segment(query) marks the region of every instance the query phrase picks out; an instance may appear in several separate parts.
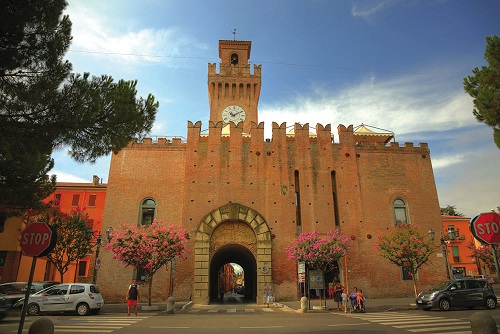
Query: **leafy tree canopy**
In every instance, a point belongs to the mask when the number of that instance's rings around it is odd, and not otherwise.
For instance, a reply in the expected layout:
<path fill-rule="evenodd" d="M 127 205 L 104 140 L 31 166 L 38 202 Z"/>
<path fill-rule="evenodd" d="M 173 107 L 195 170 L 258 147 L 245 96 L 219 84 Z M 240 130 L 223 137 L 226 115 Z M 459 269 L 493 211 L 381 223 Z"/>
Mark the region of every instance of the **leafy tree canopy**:
<path fill-rule="evenodd" d="M 312 269 L 317 269 L 327 271 L 334 269 L 336 262 L 346 255 L 349 249 L 352 245 L 352 242 L 347 235 L 342 234 L 337 230 L 329 231 L 326 236 L 321 236 L 315 231 L 308 233 L 301 233 L 298 239 L 295 241 L 294 245 L 286 247 L 286 251 L 288 258 L 292 260 L 305 262 L 308 267 Z"/>
<path fill-rule="evenodd" d="M 55 247 L 46 257 L 49 262 L 52 263 L 60 275 L 60 281 L 63 282 L 63 276 L 68 270 L 70 265 L 92 252 L 92 246 L 87 236 L 88 231 L 92 228 L 92 223 L 87 213 L 77 207 L 68 214 L 61 212 L 59 208 L 50 204 L 45 204 L 39 209 L 35 210 L 31 209 L 24 212 L 23 217 L 23 222 L 27 225 L 34 222 L 45 222 L 54 228 L 57 234 L 57 241 Z"/>
<path fill-rule="evenodd" d="M 472 70 L 474 75 L 464 78 L 464 89 L 474 100 L 474 106 L 473 113 L 478 121 L 487 124 L 493 128 L 493 136 L 495 144 L 500 148 L 500 37 L 496 35 L 486 37 L 486 49 L 484 57 L 488 64 L 488 66 L 477 67 Z"/>
<path fill-rule="evenodd" d="M 379 251 L 379 255 L 387 259 L 394 264 L 407 270 L 411 274 L 413 282 L 415 296 L 417 296 L 416 275 L 418 269 L 428 262 L 431 255 L 435 247 L 432 240 L 428 238 L 417 229 L 409 224 L 401 224 L 389 233 L 379 237 L 375 247 Z"/>
<path fill-rule="evenodd" d="M 441 213 L 442 215 L 457 216 L 462 216 L 464 215 L 456 210 L 456 206 L 447 205 L 447 206 L 443 208 L 439 208 L 441 209 Z"/>
<path fill-rule="evenodd" d="M 123 148 L 135 137 L 141 139 L 151 130 L 159 104 L 151 93 L 145 98 L 137 97 L 137 81 L 115 80 L 108 75 L 92 76 L 88 73 L 80 74 L 72 73 L 72 64 L 63 58 L 71 43 L 71 22 L 68 16 L 62 14 L 67 4 L 65 0 L 23 0 L 3 0 L 0 5 L 0 212 L 33 207 L 55 190 L 56 178 L 47 176 L 54 164 L 52 157 L 53 150 L 68 147 L 70 156 L 78 162 L 94 162 L 98 158 Z"/>

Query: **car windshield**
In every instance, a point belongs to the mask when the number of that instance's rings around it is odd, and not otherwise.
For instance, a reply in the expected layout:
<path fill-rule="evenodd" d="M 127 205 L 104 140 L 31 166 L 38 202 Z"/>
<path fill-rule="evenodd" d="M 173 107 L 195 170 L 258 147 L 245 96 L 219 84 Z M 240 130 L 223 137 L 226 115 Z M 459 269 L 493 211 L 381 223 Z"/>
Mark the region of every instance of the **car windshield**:
<path fill-rule="evenodd" d="M 450 281 L 446 281 L 438 284 L 431 288 L 430 291 L 437 291 L 446 289 L 452 282 Z"/>

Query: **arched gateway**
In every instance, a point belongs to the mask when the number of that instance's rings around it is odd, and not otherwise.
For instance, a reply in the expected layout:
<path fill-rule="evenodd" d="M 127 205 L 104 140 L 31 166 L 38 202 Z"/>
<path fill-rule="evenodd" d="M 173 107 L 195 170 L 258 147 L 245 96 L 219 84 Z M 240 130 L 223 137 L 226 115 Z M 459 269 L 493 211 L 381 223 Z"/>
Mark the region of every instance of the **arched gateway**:
<path fill-rule="evenodd" d="M 208 304 L 212 298 L 217 298 L 217 287 L 218 271 L 221 266 L 229 262 L 236 262 L 243 267 L 245 274 L 245 298 L 259 303 L 257 296 L 260 296 L 265 284 L 271 282 L 272 273 L 271 236 L 270 229 L 262 216 L 254 210 L 246 206 L 234 202 L 220 207 L 207 214 L 200 223 L 196 234 L 195 253 L 195 261 L 194 292 L 193 299 L 195 303 Z"/>

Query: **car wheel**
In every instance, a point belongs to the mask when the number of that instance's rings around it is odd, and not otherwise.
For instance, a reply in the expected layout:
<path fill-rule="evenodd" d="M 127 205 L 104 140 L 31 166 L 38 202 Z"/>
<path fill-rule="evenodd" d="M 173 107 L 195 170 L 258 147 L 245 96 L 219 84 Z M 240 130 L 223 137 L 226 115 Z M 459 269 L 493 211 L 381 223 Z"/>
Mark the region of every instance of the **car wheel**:
<path fill-rule="evenodd" d="M 447 298 L 443 298 L 439 303 L 439 308 L 444 311 L 446 311 L 450 310 L 451 306 L 450 302 Z"/>
<path fill-rule="evenodd" d="M 495 309 L 496 305 L 496 300 L 492 297 L 488 297 L 486 300 L 486 307 L 489 309 Z"/>
<path fill-rule="evenodd" d="M 78 315 L 83 316 L 88 315 L 90 310 L 88 305 L 85 303 L 81 303 L 77 305 L 76 310 L 78 314 Z"/>
<path fill-rule="evenodd" d="M 28 315 L 33 316 L 38 314 L 40 310 L 38 305 L 36 304 L 29 304 L 26 311 Z"/>

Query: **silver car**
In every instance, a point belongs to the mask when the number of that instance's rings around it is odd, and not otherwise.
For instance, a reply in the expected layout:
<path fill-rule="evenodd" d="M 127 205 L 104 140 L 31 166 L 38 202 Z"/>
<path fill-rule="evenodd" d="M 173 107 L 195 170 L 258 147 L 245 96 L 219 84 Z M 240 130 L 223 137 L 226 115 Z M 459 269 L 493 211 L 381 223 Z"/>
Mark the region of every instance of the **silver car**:
<path fill-rule="evenodd" d="M 26 313 L 29 315 L 35 315 L 41 312 L 76 312 L 80 315 L 98 314 L 104 304 L 104 300 L 97 285 L 82 283 L 69 283 L 54 286 L 29 296 Z"/>

